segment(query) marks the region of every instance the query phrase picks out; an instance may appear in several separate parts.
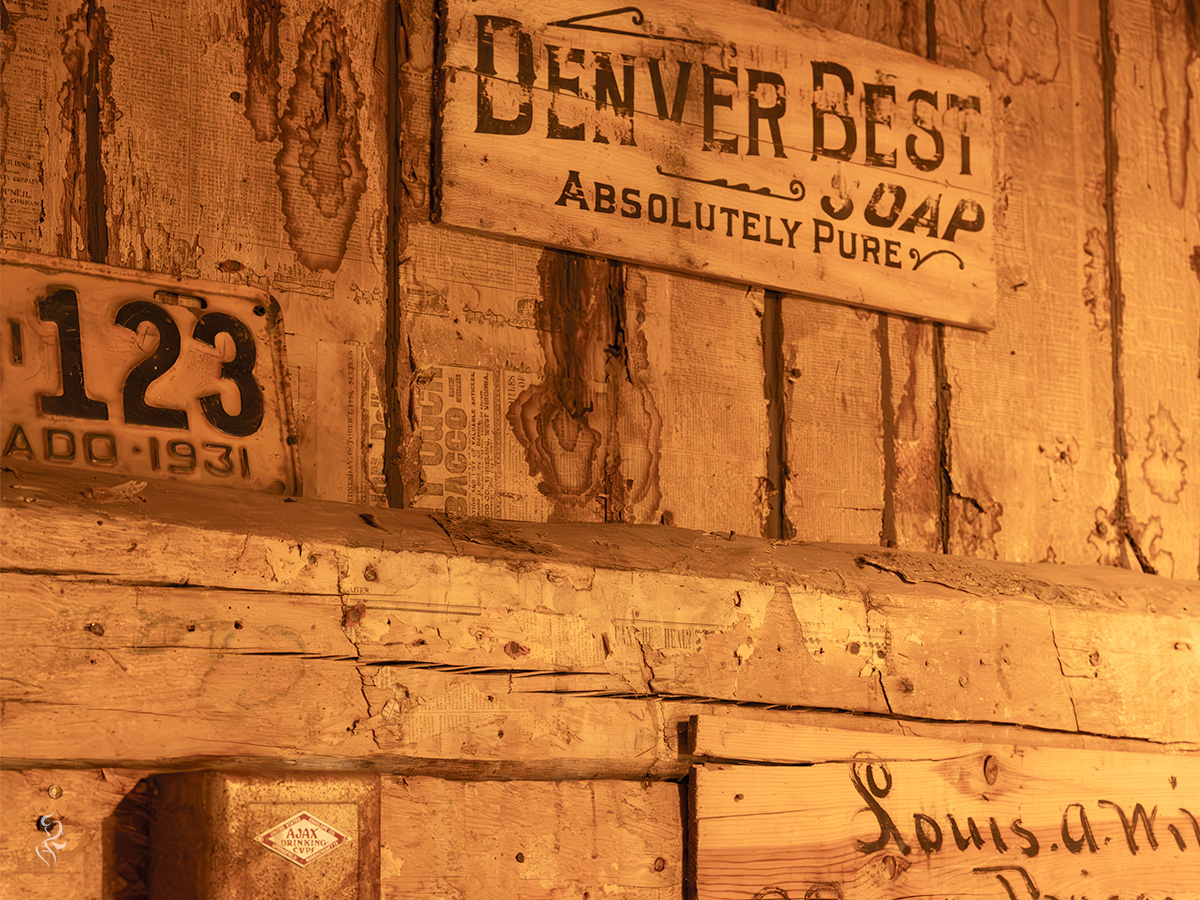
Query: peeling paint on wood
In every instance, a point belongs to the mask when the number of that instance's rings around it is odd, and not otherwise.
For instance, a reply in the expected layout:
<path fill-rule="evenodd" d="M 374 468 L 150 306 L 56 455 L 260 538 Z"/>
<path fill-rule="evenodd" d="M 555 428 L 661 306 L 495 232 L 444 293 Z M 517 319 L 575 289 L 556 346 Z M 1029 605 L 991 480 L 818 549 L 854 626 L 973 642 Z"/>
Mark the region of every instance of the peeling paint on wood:
<path fill-rule="evenodd" d="M 307 24 L 299 46 L 293 87 L 280 122 L 281 147 L 276 162 L 287 233 L 300 260 L 310 269 L 338 270 L 368 177 L 361 153 L 360 118 L 365 101 L 354 74 L 344 26 L 337 12 L 326 6 L 316 12 Z"/>
<path fill-rule="evenodd" d="M 283 12 L 280 0 L 245 0 L 245 13 L 247 29 L 245 48 L 246 87 L 244 98 L 245 116 L 253 127 L 256 139 L 260 141 L 274 141 L 278 134 L 279 121 L 278 102 L 280 91 L 280 71 L 282 60 L 279 29 L 283 20 Z"/>
<path fill-rule="evenodd" d="M 112 134 L 119 113 L 113 100 L 111 73 L 113 58 L 110 51 L 111 32 L 105 8 L 92 0 L 85 0 L 79 10 L 68 16 L 61 34 L 61 53 L 67 76 L 58 93 L 61 125 L 71 135 L 66 154 L 66 169 L 63 175 L 61 231 L 56 249 L 59 255 L 102 263 L 108 262 L 109 242 L 107 205 L 108 193 L 103 157 L 103 141 Z"/>

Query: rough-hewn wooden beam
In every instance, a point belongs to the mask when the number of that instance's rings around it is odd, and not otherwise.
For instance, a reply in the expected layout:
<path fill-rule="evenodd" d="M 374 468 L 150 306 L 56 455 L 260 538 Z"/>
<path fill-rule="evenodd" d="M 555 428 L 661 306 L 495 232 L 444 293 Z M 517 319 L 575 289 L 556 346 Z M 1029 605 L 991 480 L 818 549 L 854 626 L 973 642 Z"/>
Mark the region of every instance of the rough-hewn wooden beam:
<path fill-rule="evenodd" d="M 422 514 L 150 484 L 130 499 L 110 500 L 114 478 L 86 481 L 28 471 L 5 473 L 2 508 L 5 763 L 75 759 L 85 745 L 89 761 L 153 767 L 212 757 L 323 760 L 352 758 L 406 772 L 441 763 L 475 774 L 491 772 L 678 776 L 684 769 L 676 727 L 705 703 L 741 710 L 770 706 L 926 723 L 1011 725 L 1053 733 L 1193 743 L 1200 732 L 1199 586 L 1112 569 L 1014 565 L 850 547 L 790 544 L 665 527 L 533 524 L 431 518 Z"/>

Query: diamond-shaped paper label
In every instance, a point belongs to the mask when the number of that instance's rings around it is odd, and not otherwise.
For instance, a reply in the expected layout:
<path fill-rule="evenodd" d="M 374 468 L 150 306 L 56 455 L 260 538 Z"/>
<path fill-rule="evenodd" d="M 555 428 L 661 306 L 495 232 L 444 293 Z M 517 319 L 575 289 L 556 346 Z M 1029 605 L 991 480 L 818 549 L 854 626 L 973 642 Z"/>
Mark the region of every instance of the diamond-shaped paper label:
<path fill-rule="evenodd" d="M 307 812 L 301 812 L 257 836 L 256 840 L 293 863 L 302 867 L 336 849 L 348 840 L 347 836 L 339 833 L 336 829 Z"/>

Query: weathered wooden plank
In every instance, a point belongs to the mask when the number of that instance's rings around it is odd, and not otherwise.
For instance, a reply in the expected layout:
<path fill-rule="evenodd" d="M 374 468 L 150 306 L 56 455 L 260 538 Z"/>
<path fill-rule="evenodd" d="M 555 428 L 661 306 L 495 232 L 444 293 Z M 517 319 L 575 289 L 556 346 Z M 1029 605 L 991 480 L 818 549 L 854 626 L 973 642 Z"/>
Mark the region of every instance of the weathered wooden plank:
<path fill-rule="evenodd" d="M 410 381 L 401 388 L 412 395 L 404 481 L 409 504 L 417 508 L 534 521 L 676 522 L 680 526 L 761 534 L 765 443 L 758 308 L 747 291 L 429 224 L 428 158 L 433 52 L 433 3 L 405 3 L 405 52 L 401 83 L 405 156 L 400 287 Z M 714 419 L 731 423 L 729 430 L 713 429 Z"/>
<path fill-rule="evenodd" d="M 939 551 L 937 499 L 938 460 L 931 326 L 911 320 L 840 309 L 788 295 L 783 304 L 785 367 L 788 397 L 786 515 L 798 539 L 878 543 L 929 552 Z M 924 5 L 898 1 L 860 6 L 824 0 L 790 0 L 776 4 L 780 12 L 916 54 L 925 55 Z"/>
<path fill-rule="evenodd" d="M 1112 78 L 1112 115 L 1115 268 L 1114 303 L 1120 304 L 1119 388 L 1123 401 L 1122 450 L 1127 506 L 1124 524 L 1138 564 L 1170 577 L 1193 578 L 1200 574 L 1200 492 L 1195 485 L 1200 467 L 1200 405 L 1196 381 L 1200 364 L 1200 226 L 1196 212 L 1200 205 L 1200 147 L 1196 129 L 1200 114 L 1200 38 L 1194 9 L 1186 5 L 1123 0 L 1109 4 L 1108 78 Z"/>
<path fill-rule="evenodd" d="M 70 900 L 101 897 L 126 900 L 145 896 L 148 799 L 142 778 L 146 773 L 133 770 L 95 769 L 86 770 L 32 769 L 20 771 L 0 771 L 0 799 L 11 824 L 0 836 L 0 872 L 5 896 Z M 43 815 L 59 821 L 62 828 L 48 821 L 49 831 L 38 830 L 36 823 Z M 58 835 L 48 847 L 45 842 Z"/>
<path fill-rule="evenodd" d="M 365 503 L 382 497 L 382 424 L 378 417 L 384 322 L 387 142 L 386 129 L 387 66 L 377 57 L 388 44 L 386 4 L 331 3 L 312 10 L 258 2 L 227 9 L 197 0 L 183 4 L 56 0 L 17 11 L 5 29 L 4 245 L 142 270 L 220 280 L 269 289 L 283 306 L 304 480 L 311 495 Z"/>
<path fill-rule="evenodd" d="M 412 898 L 448 895 L 473 900 L 501 895 L 526 900 L 567 896 L 673 898 L 682 896 L 683 843 L 680 786 L 661 782 L 452 782 L 422 777 L 383 780 L 381 818 L 381 878 L 387 897 Z"/>
<path fill-rule="evenodd" d="M 769 762 L 804 764 L 834 761 L 851 761 L 867 747 L 875 760 L 936 760 L 962 758 L 983 748 L 978 742 L 943 740 L 917 737 L 900 733 L 867 735 L 838 728 L 818 728 L 774 722 L 733 723 L 728 720 L 702 715 L 693 719 L 691 748 L 695 759 L 731 762 Z"/>
<path fill-rule="evenodd" d="M 1112 361 L 1104 213 L 1103 100 L 1099 68 L 1099 22 L 1094 4 L 1057 0 L 1011 16 L 999 5 L 975 1 L 937 5 L 937 58 L 988 76 L 997 99 L 997 328 L 985 335 L 946 329 L 945 350 L 950 417 L 949 446 L 949 550 L 954 553 L 1011 560 L 1114 564 L 1109 539 L 1117 483 L 1112 470 Z"/>
<path fill-rule="evenodd" d="M 967 751 L 950 759 L 879 758 L 865 740 L 860 758 L 798 767 L 706 766 L 695 771 L 692 788 L 698 898 L 743 897 L 753 892 L 795 896 L 819 886 L 836 895 L 878 897 L 990 891 L 1021 897 L 1081 890 L 1092 896 L 1197 896 L 1200 891 L 1200 831 L 1194 811 L 1200 803 L 1200 761 L 1193 757 L 994 747 Z"/>
<path fill-rule="evenodd" d="M 920 555 L 856 552 L 696 535 L 681 529 L 447 522 L 438 542 L 421 531 L 428 521 L 413 512 L 379 511 L 368 526 L 352 507 L 238 498 L 238 531 L 255 535 L 257 516 L 267 534 L 286 523 L 297 576 L 252 554 L 230 558 L 182 486 L 172 496 L 153 493 L 130 518 L 133 533 L 158 532 L 164 547 L 187 548 L 182 560 L 158 567 L 135 564 L 126 575 L 111 557 L 125 517 L 78 495 L 72 505 L 28 504 L 7 491 L 4 509 L 5 562 L 17 572 L 74 571 L 70 578 L 6 575 L 7 643 L 31 647 L 5 668 L 19 692 L 10 709 L 32 736 L 41 717 L 55 720 L 45 734 L 86 726 L 71 721 L 84 709 L 108 723 L 129 707 L 153 730 L 169 714 L 227 721 L 233 755 L 260 739 L 325 755 L 355 721 L 370 719 L 375 741 L 420 756 L 451 758 L 470 731 L 443 739 L 426 714 L 498 691 L 534 722 L 562 695 L 685 697 L 851 710 L 938 720 L 998 722 L 1169 741 L 1195 738 L 1199 634 L 1189 610 L 1196 590 L 1179 583 L 1109 570 L 1010 567 Z M 337 575 L 331 594 L 303 592 L 308 554 Z M 205 683 L 229 685 L 260 666 L 259 691 L 208 695 Z M 202 754 L 210 734 L 192 734 L 165 755 Z M 208 588 L 177 587 L 180 570 L 208 572 Z M 81 535 L 74 548 L 39 540 L 51 530 Z M 428 726 L 427 733 L 402 729 L 405 708 Z M 305 679 L 326 708 L 304 706 Z M 465 710 L 479 716 L 492 708 L 474 702 Z M 58 610 L 49 630 L 42 623 L 47 610 Z M 587 704 L 570 714 L 589 723 Z M 282 699 L 260 717 L 273 692 Z"/>

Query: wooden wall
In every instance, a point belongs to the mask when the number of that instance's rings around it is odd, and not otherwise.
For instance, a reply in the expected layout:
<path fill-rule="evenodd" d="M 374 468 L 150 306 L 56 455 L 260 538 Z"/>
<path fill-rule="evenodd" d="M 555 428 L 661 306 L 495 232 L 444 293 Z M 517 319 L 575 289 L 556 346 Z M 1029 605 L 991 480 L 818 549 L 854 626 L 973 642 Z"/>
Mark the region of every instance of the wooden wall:
<path fill-rule="evenodd" d="M 1200 574 L 1200 31 L 1193 5 L 1152 0 L 778 0 L 777 10 L 987 76 L 996 96 L 997 328 L 984 334 L 459 232 L 428 221 L 433 2 L 4 0 L 0 25 L 0 242 L 4 247 L 269 288 L 283 306 L 305 498 L 243 497 L 163 482 L 124 498 L 84 492 L 120 479 L 3 471 L 2 804 L 26 825 L 0 839 L 4 896 L 144 897 L 145 775 L 197 767 L 370 768 L 384 774 L 384 896 L 572 896 L 680 897 L 686 836 L 678 785 L 697 758 L 688 740 L 691 718 L 845 728 L 876 735 L 1195 755 L 1200 729 L 1196 577 Z M 74 841 L 53 870 L 32 855 L 36 815 L 65 815 Z M 448 468 L 449 408 L 470 409 L 481 424 L 463 472 Z"/>
<path fill-rule="evenodd" d="M 766 536 L 855 542 L 1004 560 L 1119 565 L 1190 579 L 1200 573 L 1200 493 L 1194 483 L 1200 418 L 1200 280 L 1197 276 L 1197 26 L 1189 5 L 1117 0 L 1099 7 L 1080 0 L 892 0 L 873 4 L 778 0 L 778 11 L 973 71 L 990 79 L 996 104 L 997 328 L 974 332 L 479 236 L 429 223 L 433 0 L 322 5 L 249 1 L 232 6 L 25 0 L 4 5 L 3 245 L 122 266 L 267 286 L 283 303 L 306 496 L 535 521 L 647 522 Z M 452 401 L 482 422 L 462 473 L 447 470 L 444 407 Z M 332 118 L 311 116 L 329 88 L 337 92 Z"/>

